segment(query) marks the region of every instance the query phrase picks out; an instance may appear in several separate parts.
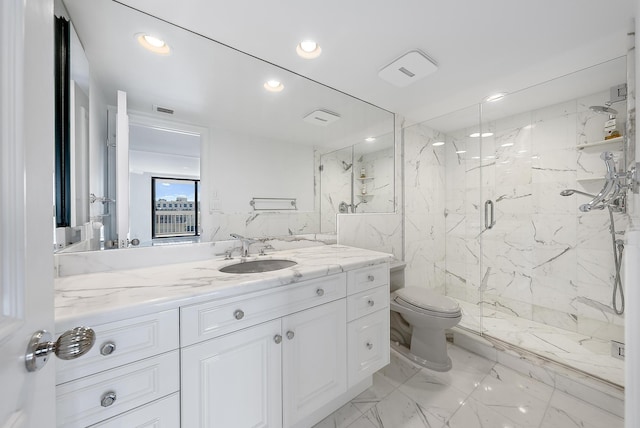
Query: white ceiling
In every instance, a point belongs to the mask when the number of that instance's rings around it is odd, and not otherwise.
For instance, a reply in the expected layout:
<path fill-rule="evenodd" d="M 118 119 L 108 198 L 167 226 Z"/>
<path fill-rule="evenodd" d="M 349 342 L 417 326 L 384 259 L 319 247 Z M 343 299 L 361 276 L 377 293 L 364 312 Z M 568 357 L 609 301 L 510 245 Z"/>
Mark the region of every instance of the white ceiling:
<path fill-rule="evenodd" d="M 178 2 L 150 0 L 122 0 L 126 4 L 216 40 L 404 116 L 410 122 L 425 120 L 477 103 L 485 96 L 498 91 L 512 92 L 626 54 L 627 34 L 636 8 L 636 0 L 536 0 L 527 2 L 515 0 L 416 0 L 388 1 L 379 0 L 269 1 L 258 0 L 240 1 L 184 0 Z M 440 66 L 437 72 L 403 89 L 392 86 L 377 76 L 379 69 L 411 49 L 419 49 L 429 54 Z M 295 52 L 296 43 L 305 38 L 316 39 L 322 46 L 322 55 L 314 60 L 300 59 Z"/>

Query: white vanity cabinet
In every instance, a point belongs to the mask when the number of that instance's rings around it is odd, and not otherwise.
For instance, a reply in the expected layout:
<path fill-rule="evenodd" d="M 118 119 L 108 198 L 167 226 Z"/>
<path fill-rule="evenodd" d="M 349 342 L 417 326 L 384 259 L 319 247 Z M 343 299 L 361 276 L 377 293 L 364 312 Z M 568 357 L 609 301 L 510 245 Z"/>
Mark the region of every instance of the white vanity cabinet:
<path fill-rule="evenodd" d="M 92 349 L 81 358 L 66 361 L 56 360 L 56 391 L 57 427 L 84 427 L 103 422 L 102 426 L 123 426 L 107 419 L 120 415 L 119 420 L 161 421 L 167 426 L 172 426 L 171 421 L 180 410 L 177 400 L 168 398 L 179 391 L 178 309 L 90 327 L 96 332 L 96 342 Z M 152 403 L 167 398 L 162 404 L 163 413 L 158 413 Z"/>
<path fill-rule="evenodd" d="M 338 396 L 346 391 L 346 274 L 340 274 L 321 279 L 293 284 L 275 292 L 254 296 L 219 301 L 183 308 L 181 316 L 183 337 L 195 340 L 210 331 L 228 332 L 227 321 L 231 316 L 242 327 L 248 324 L 257 324 L 182 348 L 182 427 L 291 427 Z M 277 314 L 278 318 L 263 322 L 266 314 Z M 189 329 L 200 333 L 187 333 Z M 289 298 L 281 299 L 289 293 Z"/>
<path fill-rule="evenodd" d="M 348 328 L 348 387 L 351 388 L 369 377 L 379 369 L 390 363 L 390 353 L 389 270 L 388 264 L 359 269 L 348 272 L 348 295 L 347 300 Z"/>

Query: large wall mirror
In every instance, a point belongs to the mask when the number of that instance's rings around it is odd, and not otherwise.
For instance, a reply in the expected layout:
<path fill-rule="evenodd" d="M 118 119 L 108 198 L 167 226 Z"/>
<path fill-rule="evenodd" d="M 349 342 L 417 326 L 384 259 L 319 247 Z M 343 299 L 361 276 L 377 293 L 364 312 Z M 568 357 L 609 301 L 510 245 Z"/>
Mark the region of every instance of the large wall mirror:
<path fill-rule="evenodd" d="M 335 219 L 339 203 L 322 214 L 322 181 L 333 182 L 338 177 L 327 177 L 321 161 L 326 154 L 345 148 L 351 153 L 352 175 L 351 194 L 343 199 L 358 212 L 394 212 L 393 156 L 394 114 L 219 43 L 112 0 L 56 0 L 56 15 L 70 20 L 71 113 L 72 125 L 71 157 L 76 161 L 69 174 L 73 220 L 58 226 L 55 238 L 58 251 L 80 251 L 172 240 L 228 240 L 230 232 L 258 238 L 298 234 L 335 233 Z M 168 47 L 144 48 L 144 35 L 163 39 Z M 270 80 L 281 84 L 269 87 Z M 322 215 L 334 218 L 323 222 Z"/>

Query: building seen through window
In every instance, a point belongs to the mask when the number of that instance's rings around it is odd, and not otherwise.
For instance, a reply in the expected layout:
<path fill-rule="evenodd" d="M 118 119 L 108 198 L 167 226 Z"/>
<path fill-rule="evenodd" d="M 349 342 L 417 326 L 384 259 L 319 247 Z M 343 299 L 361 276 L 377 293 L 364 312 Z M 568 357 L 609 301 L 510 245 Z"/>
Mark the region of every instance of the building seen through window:
<path fill-rule="evenodd" d="M 200 214 L 199 191 L 199 180 L 189 179 L 166 178 L 154 177 L 152 181 L 152 234 L 153 238 L 161 238 L 199 235 L 199 218 Z"/>

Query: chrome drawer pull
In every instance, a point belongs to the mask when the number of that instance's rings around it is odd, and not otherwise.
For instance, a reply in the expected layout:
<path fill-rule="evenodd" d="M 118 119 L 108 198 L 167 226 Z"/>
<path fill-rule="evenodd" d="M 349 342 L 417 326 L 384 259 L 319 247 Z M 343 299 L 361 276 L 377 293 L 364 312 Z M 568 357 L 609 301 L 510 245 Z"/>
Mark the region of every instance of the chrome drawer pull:
<path fill-rule="evenodd" d="M 367 276 L 367 280 L 371 282 L 373 282 L 375 279 L 374 275 L 371 275 L 371 274 Z"/>
<path fill-rule="evenodd" d="M 371 342 L 367 342 L 366 345 L 367 349 L 370 350 L 373 348 L 373 344 Z"/>
<path fill-rule="evenodd" d="M 241 310 L 237 310 L 234 312 L 234 316 L 236 320 L 240 320 L 243 319 L 244 315 L 244 312 Z"/>
<path fill-rule="evenodd" d="M 296 334 L 292 331 L 287 331 L 286 335 L 289 340 L 293 339 L 295 335 Z"/>
<path fill-rule="evenodd" d="M 104 407 L 108 407 L 112 405 L 116 400 L 116 393 L 112 391 L 109 391 L 102 396 L 101 401 L 101 406 Z"/>
<path fill-rule="evenodd" d="M 367 302 L 368 306 L 372 307 L 376 304 L 375 303 L 373 299 L 369 299 Z"/>
<path fill-rule="evenodd" d="M 282 340 L 282 336 L 278 334 L 277 333 L 274 337 L 274 341 L 276 344 L 280 344 Z"/>
<path fill-rule="evenodd" d="M 324 294 L 324 290 L 322 288 L 318 288 L 316 291 L 316 294 L 319 296 L 323 296 Z"/>
<path fill-rule="evenodd" d="M 101 355 L 106 356 L 111 355 L 116 349 L 116 344 L 113 342 L 108 342 L 104 344 L 101 347 L 100 351 Z"/>

